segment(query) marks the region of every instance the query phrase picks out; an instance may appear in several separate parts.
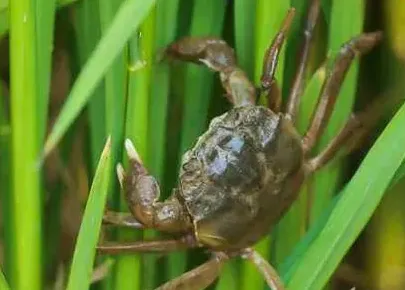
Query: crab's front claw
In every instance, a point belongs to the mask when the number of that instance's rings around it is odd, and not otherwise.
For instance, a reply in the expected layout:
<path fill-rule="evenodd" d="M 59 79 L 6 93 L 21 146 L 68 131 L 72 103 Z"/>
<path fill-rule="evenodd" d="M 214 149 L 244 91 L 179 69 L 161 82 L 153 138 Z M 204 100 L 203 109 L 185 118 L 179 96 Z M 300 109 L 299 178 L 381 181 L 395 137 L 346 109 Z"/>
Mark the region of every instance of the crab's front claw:
<path fill-rule="evenodd" d="M 142 173 L 146 173 L 146 169 L 143 166 L 142 161 L 137 151 L 136 150 L 134 145 L 130 139 L 126 139 L 125 142 L 125 147 L 129 161 L 130 165 L 131 165 L 130 172 L 135 168 L 139 171 L 139 169 Z M 123 166 L 121 163 L 118 163 L 116 167 L 116 172 L 121 188 L 125 190 L 125 182 L 127 175 Z"/>
<path fill-rule="evenodd" d="M 165 58 L 170 59 L 174 59 L 191 62 L 199 64 L 204 64 L 211 69 L 215 71 L 222 72 L 227 69 L 236 65 L 236 60 L 234 51 L 224 40 L 214 37 L 185 37 L 167 46 L 164 53 Z"/>
<path fill-rule="evenodd" d="M 121 164 L 117 164 L 117 174 L 129 208 L 134 218 L 131 223 L 135 220 L 146 228 L 153 228 L 171 232 L 177 232 L 190 227 L 188 215 L 184 211 L 182 204 L 174 197 L 171 198 L 164 202 L 159 202 L 160 190 L 157 180 L 153 176 L 149 174 L 133 144 L 129 139 L 125 139 L 125 148 L 129 161 L 129 168 L 125 171 Z M 125 223 L 128 218 L 124 218 Z"/>

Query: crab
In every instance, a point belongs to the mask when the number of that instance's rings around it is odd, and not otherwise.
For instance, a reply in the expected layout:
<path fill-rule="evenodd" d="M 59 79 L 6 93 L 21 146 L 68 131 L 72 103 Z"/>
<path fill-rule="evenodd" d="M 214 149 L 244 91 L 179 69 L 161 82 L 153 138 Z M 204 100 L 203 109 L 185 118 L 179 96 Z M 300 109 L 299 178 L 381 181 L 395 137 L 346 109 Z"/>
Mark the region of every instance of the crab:
<path fill-rule="evenodd" d="M 117 164 L 117 174 L 131 213 L 107 211 L 104 217 L 104 223 L 141 229 L 154 229 L 174 235 L 173 239 L 138 241 L 129 243 L 117 242 L 102 242 L 97 249 L 100 254 L 111 254 L 153 252 L 163 253 L 200 247 L 206 248 L 212 255 L 211 259 L 198 267 L 164 284 L 156 289 L 202 289 L 208 287 L 218 276 L 223 265 L 233 257 L 241 257 L 253 263 L 262 274 L 271 289 L 282 290 L 284 286 L 275 269 L 251 247 L 265 236 L 289 208 L 297 197 L 301 186 L 306 178 L 322 167 L 335 156 L 342 146 L 356 139 L 362 123 L 361 115 L 352 115 L 340 131 L 318 155 L 312 156 L 311 151 L 322 133 L 331 114 L 342 83 L 353 59 L 373 48 L 381 38 L 381 32 L 365 33 L 353 38 L 342 46 L 322 87 L 318 104 L 309 127 L 304 136 L 300 136 L 294 126 L 302 92 L 311 39 L 319 12 L 320 0 L 315 0 L 310 4 L 304 35 L 304 42 L 296 75 L 286 104 L 282 110 L 281 95 L 274 77 L 278 56 L 292 22 L 295 10 L 289 9 L 281 28 L 265 53 L 260 87 L 256 88 L 236 62 L 234 51 L 224 40 L 213 37 L 186 37 L 167 46 L 164 52 L 166 58 L 192 62 L 203 65 L 218 73 L 227 97 L 233 106 L 231 110 L 212 120 L 207 131 L 200 136 L 193 148 L 185 153 L 182 160 L 177 187 L 168 199 L 159 202 L 159 186 L 154 177 L 149 174 L 130 139 L 124 142 L 129 159 L 129 168 L 125 171 L 121 164 Z M 258 92 L 268 96 L 268 107 L 256 105 Z"/>

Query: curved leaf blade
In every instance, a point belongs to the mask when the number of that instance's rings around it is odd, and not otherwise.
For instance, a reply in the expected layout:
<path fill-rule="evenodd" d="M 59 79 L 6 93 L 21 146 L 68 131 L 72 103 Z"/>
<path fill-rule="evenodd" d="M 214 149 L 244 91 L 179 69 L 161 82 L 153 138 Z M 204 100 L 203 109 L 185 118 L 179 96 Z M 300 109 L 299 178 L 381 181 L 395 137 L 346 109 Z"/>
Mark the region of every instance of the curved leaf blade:
<path fill-rule="evenodd" d="M 94 258 L 104 211 L 104 207 L 106 203 L 107 195 L 109 184 L 109 177 L 111 174 L 111 156 L 110 152 L 111 146 L 110 137 L 107 141 L 103 151 L 93 180 L 80 229 L 75 248 L 67 289 L 72 290 L 88 289 L 91 280 Z"/>

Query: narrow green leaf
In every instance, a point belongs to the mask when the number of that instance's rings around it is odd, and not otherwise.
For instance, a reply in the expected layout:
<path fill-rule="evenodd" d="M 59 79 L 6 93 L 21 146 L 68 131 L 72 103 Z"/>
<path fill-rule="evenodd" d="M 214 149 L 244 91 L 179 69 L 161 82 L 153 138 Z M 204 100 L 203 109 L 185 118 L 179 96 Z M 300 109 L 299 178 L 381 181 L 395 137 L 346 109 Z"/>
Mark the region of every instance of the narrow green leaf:
<path fill-rule="evenodd" d="M 93 181 L 84 213 L 74 252 L 67 288 L 69 290 L 75 290 L 88 289 L 91 279 L 93 267 L 93 263 L 96 251 L 96 246 L 98 241 L 101 224 L 107 197 L 111 172 L 110 138 L 109 137 L 100 158 L 100 159 Z"/>
<path fill-rule="evenodd" d="M 133 0 L 124 1 L 119 9 L 113 21 L 85 66 L 75 82 L 66 102 L 49 135 L 45 145 L 44 152 L 45 157 L 51 151 L 75 119 L 86 104 L 98 84 L 110 66 L 122 50 L 130 37 L 146 16 L 155 3 L 155 0 L 147 0 L 143 1 Z"/>
<path fill-rule="evenodd" d="M 1 6 L 0 9 L 0 36 L 2 36 L 8 31 L 9 25 L 9 20 L 8 5 L 4 6 Z"/>
<path fill-rule="evenodd" d="M 356 35 L 360 34 L 363 30 L 364 10 L 365 5 L 363 0 L 357 1 L 345 0 L 343 1 L 332 1 L 329 31 L 329 41 L 328 45 L 329 55 L 335 56 L 342 45 Z M 334 137 L 346 121 L 352 110 L 356 95 L 358 79 L 359 63 L 359 59 L 355 59 L 348 72 L 343 83 L 341 90 L 337 99 L 335 109 L 322 137 L 321 137 L 317 147 L 318 152 Z M 342 167 L 344 160 L 340 160 L 340 162 L 331 163 L 313 177 L 313 200 L 311 216 L 311 220 L 316 219 L 318 215 L 329 202 L 336 189 L 339 184 Z M 347 9 L 348 5 L 352 8 Z"/>
<path fill-rule="evenodd" d="M 206 125 L 208 108 L 212 92 L 213 74 L 205 68 L 200 66 L 190 65 L 187 69 L 185 80 L 185 94 L 181 143 L 181 155 L 193 144 L 196 139 L 204 130 Z M 189 35 L 196 36 L 217 36 L 221 34 L 225 11 L 225 1 L 209 0 L 205 1 L 197 1 L 194 3 L 192 21 Z"/>
<path fill-rule="evenodd" d="M 0 37 L 8 31 L 9 27 L 9 21 L 8 4 L 9 0 L 1 0 L 0 3 Z M 73 3 L 79 0 L 59 0 L 57 4 L 58 4 L 58 8 L 61 8 L 65 6 Z M 55 0 L 51 0 L 53 1 L 49 1 L 48 0 L 49 3 L 44 2 L 48 5 L 48 4 L 53 5 Z M 43 10 L 49 11 L 51 11 L 47 9 Z M 48 16 L 55 17 L 51 15 L 50 15 Z"/>
<path fill-rule="evenodd" d="M 235 44 L 236 53 L 239 66 L 241 66 L 250 78 L 253 78 L 254 64 L 254 47 L 252 44 L 254 41 L 254 35 L 252 32 L 255 28 L 256 4 L 257 1 L 245 0 L 236 0 L 234 6 L 234 22 Z"/>
<path fill-rule="evenodd" d="M 297 128 L 300 134 L 304 134 L 308 128 L 311 120 L 312 113 L 315 109 L 317 104 L 319 94 L 322 86 L 326 77 L 326 67 L 322 66 L 316 71 L 309 81 L 307 86 L 304 91 L 298 115 Z"/>
<path fill-rule="evenodd" d="M 289 289 L 322 289 L 346 253 L 368 221 L 381 200 L 395 173 L 405 158 L 405 134 L 403 134 L 403 125 L 405 121 L 405 105 L 403 105 L 373 146 L 356 173 L 346 188 L 345 192 L 336 205 L 322 230 L 301 259 L 298 262 L 297 270 L 287 284 Z M 388 155 L 386 148 L 390 148 Z"/>
<path fill-rule="evenodd" d="M 40 146 L 42 145 L 46 130 L 47 125 L 48 107 L 50 87 L 51 71 L 51 64 L 53 48 L 53 44 L 54 26 L 55 18 L 56 0 L 36 0 L 36 34 L 37 56 L 37 72 L 38 104 L 39 130 L 39 137 L 38 139 Z"/>
<path fill-rule="evenodd" d="M 42 250 L 41 235 L 42 231 L 41 222 L 42 198 L 40 192 L 40 170 L 37 163 L 39 150 L 38 144 L 39 122 L 38 110 L 37 79 L 35 29 L 35 14 L 33 1 L 27 0 L 14 0 L 9 2 L 10 24 L 12 28 L 10 32 L 10 86 L 11 126 L 12 174 L 11 218 L 13 222 L 11 234 L 14 245 L 10 245 L 12 253 L 12 267 L 10 276 L 10 282 L 13 289 L 30 289 L 37 290 L 42 289 Z"/>
<path fill-rule="evenodd" d="M 150 151 L 154 153 L 149 155 L 149 161 L 151 173 L 157 178 L 161 184 L 163 181 L 164 167 L 165 163 L 167 119 L 170 88 L 170 69 L 168 62 L 156 63 L 153 67 L 153 83 L 159 85 L 152 85 L 149 109 L 150 110 L 149 119 L 149 145 Z M 157 53 L 172 41 L 174 41 L 177 27 L 177 12 L 179 8 L 179 0 L 166 0 L 157 3 L 156 8 L 156 21 L 155 46 Z M 153 57 L 151 61 L 153 62 Z"/>
<path fill-rule="evenodd" d="M 100 19 L 99 12 L 99 0 L 89 0 L 87 1 L 79 1 L 75 6 L 75 31 L 77 42 L 77 49 L 78 61 L 81 67 L 84 66 L 101 37 Z M 106 134 L 105 121 L 105 98 L 104 83 L 102 82 L 96 89 L 90 99 L 88 107 L 88 111 L 91 155 L 91 162 L 92 173 L 93 175 L 97 166 L 99 157 L 102 151 Z"/>
<path fill-rule="evenodd" d="M 7 261 L 4 265 L 8 268 L 5 271 L 14 267 L 10 261 L 13 257 L 10 254 L 12 247 L 15 243 L 13 242 L 12 227 L 14 223 L 13 218 L 10 212 L 11 208 L 10 200 L 11 196 L 10 187 L 11 186 L 10 171 L 9 165 L 11 164 L 10 151 L 11 135 L 10 120 L 6 110 L 3 83 L 0 81 L 0 154 L 1 158 L 0 167 L 0 178 L 1 182 L 0 193 L 0 205 L 1 217 L 5 222 L 3 224 L 3 228 L 0 234 L 3 238 L 4 250 L 4 260 Z M 0 289 L 9 289 L 3 274 L 2 270 L 0 270 Z"/>

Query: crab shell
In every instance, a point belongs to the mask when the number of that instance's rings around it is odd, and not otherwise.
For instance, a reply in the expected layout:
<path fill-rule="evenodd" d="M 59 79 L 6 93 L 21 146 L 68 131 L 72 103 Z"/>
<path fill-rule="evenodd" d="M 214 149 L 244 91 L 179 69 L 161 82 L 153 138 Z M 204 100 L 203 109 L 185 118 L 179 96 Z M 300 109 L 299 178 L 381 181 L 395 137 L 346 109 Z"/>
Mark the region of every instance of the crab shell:
<path fill-rule="evenodd" d="M 276 114 L 267 108 L 258 106 L 244 106 L 234 108 L 228 112 L 212 120 L 208 129 L 198 140 L 195 146 L 184 155 L 180 172 L 179 182 L 178 199 L 184 204 L 193 223 L 195 235 L 199 243 L 208 247 L 219 250 L 239 249 L 253 244 L 263 237 L 289 207 L 298 195 L 299 188 L 304 178 L 303 159 L 303 153 L 300 137 L 289 120 L 281 114 Z"/>

